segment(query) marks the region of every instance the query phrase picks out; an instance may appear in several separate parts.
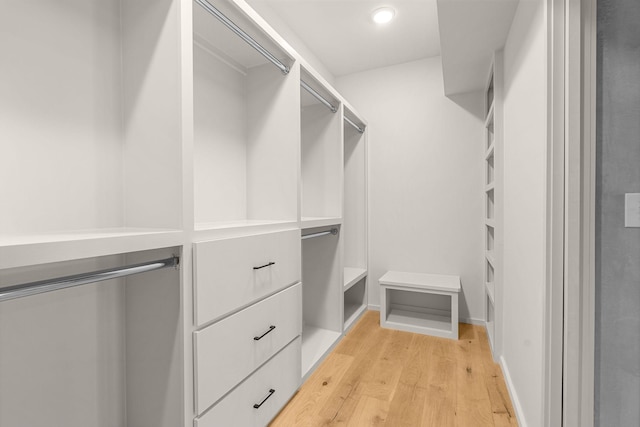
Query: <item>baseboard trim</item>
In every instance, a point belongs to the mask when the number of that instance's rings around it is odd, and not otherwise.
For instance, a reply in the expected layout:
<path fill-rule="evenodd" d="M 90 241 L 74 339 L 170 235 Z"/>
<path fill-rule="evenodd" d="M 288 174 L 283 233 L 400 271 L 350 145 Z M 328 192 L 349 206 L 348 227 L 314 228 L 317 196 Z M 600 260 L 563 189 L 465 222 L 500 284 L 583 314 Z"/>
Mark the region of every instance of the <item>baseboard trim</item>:
<path fill-rule="evenodd" d="M 378 305 L 368 304 L 368 310 L 379 311 L 380 311 L 380 306 Z"/>
<path fill-rule="evenodd" d="M 499 363 L 502 370 L 503 374 L 506 384 L 514 409 L 517 421 L 520 427 L 528 427 L 522 410 L 522 406 L 518 397 L 507 365 L 505 360 L 503 356 L 500 356 Z"/>

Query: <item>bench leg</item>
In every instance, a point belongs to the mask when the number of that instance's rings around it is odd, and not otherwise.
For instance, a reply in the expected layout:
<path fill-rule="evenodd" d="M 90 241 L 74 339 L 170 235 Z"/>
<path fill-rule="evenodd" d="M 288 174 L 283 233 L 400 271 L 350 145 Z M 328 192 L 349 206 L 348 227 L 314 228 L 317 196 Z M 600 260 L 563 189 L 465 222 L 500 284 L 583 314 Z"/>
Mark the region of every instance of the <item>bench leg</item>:
<path fill-rule="evenodd" d="M 459 323 L 458 310 L 458 293 L 451 293 L 451 305 L 452 327 L 452 338 L 458 340 L 459 338 L 459 332 L 458 330 L 459 326 L 458 321 Z"/>

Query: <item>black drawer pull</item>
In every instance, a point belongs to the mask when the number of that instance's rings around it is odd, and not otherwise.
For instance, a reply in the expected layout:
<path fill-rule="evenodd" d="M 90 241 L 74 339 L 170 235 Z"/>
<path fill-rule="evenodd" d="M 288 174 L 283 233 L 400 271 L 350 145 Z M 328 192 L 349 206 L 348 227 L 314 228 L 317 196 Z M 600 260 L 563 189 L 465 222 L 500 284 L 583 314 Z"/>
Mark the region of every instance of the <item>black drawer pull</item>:
<path fill-rule="evenodd" d="M 275 262 L 270 262 L 266 264 L 258 267 L 253 267 L 254 270 L 257 270 L 274 265 L 275 265 Z"/>
<path fill-rule="evenodd" d="M 270 388 L 269 393 L 259 404 L 255 404 L 252 406 L 256 409 L 259 409 L 275 392 L 275 390 Z"/>
<path fill-rule="evenodd" d="M 254 340 L 258 341 L 268 334 L 276 328 L 276 326 L 272 325 L 268 328 L 270 329 L 264 333 L 260 336 L 258 336 L 254 337 Z"/>

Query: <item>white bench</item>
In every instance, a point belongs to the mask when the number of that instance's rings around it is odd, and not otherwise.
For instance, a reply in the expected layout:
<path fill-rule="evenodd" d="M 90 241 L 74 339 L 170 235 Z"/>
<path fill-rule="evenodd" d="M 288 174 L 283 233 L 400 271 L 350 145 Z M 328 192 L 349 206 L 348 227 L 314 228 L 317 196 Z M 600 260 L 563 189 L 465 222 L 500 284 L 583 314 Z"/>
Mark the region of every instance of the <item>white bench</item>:
<path fill-rule="evenodd" d="M 454 339 L 458 340 L 458 295 L 461 289 L 459 276 L 389 271 L 379 279 L 381 300 L 380 311 L 380 321 L 382 327 Z M 450 298 L 450 305 L 445 300 Z"/>

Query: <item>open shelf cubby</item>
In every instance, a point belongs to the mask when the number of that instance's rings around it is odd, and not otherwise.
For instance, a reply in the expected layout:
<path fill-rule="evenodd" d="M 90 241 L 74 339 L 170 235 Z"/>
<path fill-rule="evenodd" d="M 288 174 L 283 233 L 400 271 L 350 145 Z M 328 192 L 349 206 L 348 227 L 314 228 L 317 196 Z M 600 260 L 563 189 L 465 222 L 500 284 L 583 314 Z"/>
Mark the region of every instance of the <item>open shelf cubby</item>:
<path fill-rule="evenodd" d="M 0 411 L 3 425 L 51 426 L 54 419 L 57 426 L 80 427 L 88 424 L 172 427 L 183 424 L 184 345 L 180 270 L 171 267 L 162 269 L 0 302 Z M 180 248 L 169 248 L 3 270 L 0 279 L 0 287 L 21 284 L 165 259 L 180 254 Z"/>
<path fill-rule="evenodd" d="M 141 249 L 136 239 L 148 232 L 174 232 L 181 229 L 182 169 L 180 74 L 180 55 L 174 44 L 180 28 L 164 24 L 180 19 L 173 0 L 145 1 L 141 4 L 116 0 L 89 0 L 64 6 L 57 2 L 36 0 L 32 2 L 12 2 L 4 6 L 0 23 L 6 36 L 0 44 L 7 59 L 0 68 L 1 91 L 0 112 L 4 120 L 0 136 L 0 180 L 5 183 L 0 191 L 0 246 L 9 252 L 17 245 L 76 241 L 78 250 L 87 258 L 97 254 L 95 239 L 123 236 L 129 243 L 115 247 L 113 254 L 124 247 Z M 56 260 L 71 259 L 71 255 L 60 255 Z M 34 264 L 43 261 L 34 255 Z M 35 19 L 34 14 L 47 19 Z"/>
<path fill-rule="evenodd" d="M 194 189 L 194 223 L 197 230 L 260 225 L 281 221 L 297 221 L 298 163 L 300 122 L 299 105 L 299 67 L 295 65 L 291 55 L 261 30 L 254 22 L 231 3 L 209 0 L 208 3 L 219 10 L 270 52 L 289 69 L 287 75 L 240 38 L 236 36 L 201 5 L 193 3 Z"/>
<path fill-rule="evenodd" d="M 336 224 L 340 223 L 342 214 L 342 153 L 341 149 L 342 139 L 342 119 L 339 113 L 340 105 L 336 95 L 320 83 L 309 73 L 302 69 L 301 74 L 300 100 L 301 142 L 301 213 L 303 226 L 309 227 Z M 321 102 L 312 92 L 326 101 L 329 106 Z"/>
<path fill-rule="evenodd" d="M 339 235 L 330 234 L 302 240 L 302 304 L 303 322 L 302 347 L 302 377 L 313 370 L 342 335 L 342 299 L 343 295 L 339 257 Z M 311 234 L 329 230 L 322 227 L 309 230 Z"/>
<path fill-rule="evenodd" d="M 351 327 L 354 323 L 367 308 L 367 288 L 366 283 L 367 279 L 364 275 L 363 277 L 346 290 L 344 294 L 344 329 L 345 331 Z"/>
<path fill-rule="evenodd" d="M 386 294 L 386 321 L 388 325 L 402 325 L 407 326 L 416 330 L 424 330 L 438 332 L 451 332 L 453 329 L 451 307 L 451 295 L 446 295 L 434 293 L 421 293 L 404 290 L 394 289 L 385 289 Z"/>

